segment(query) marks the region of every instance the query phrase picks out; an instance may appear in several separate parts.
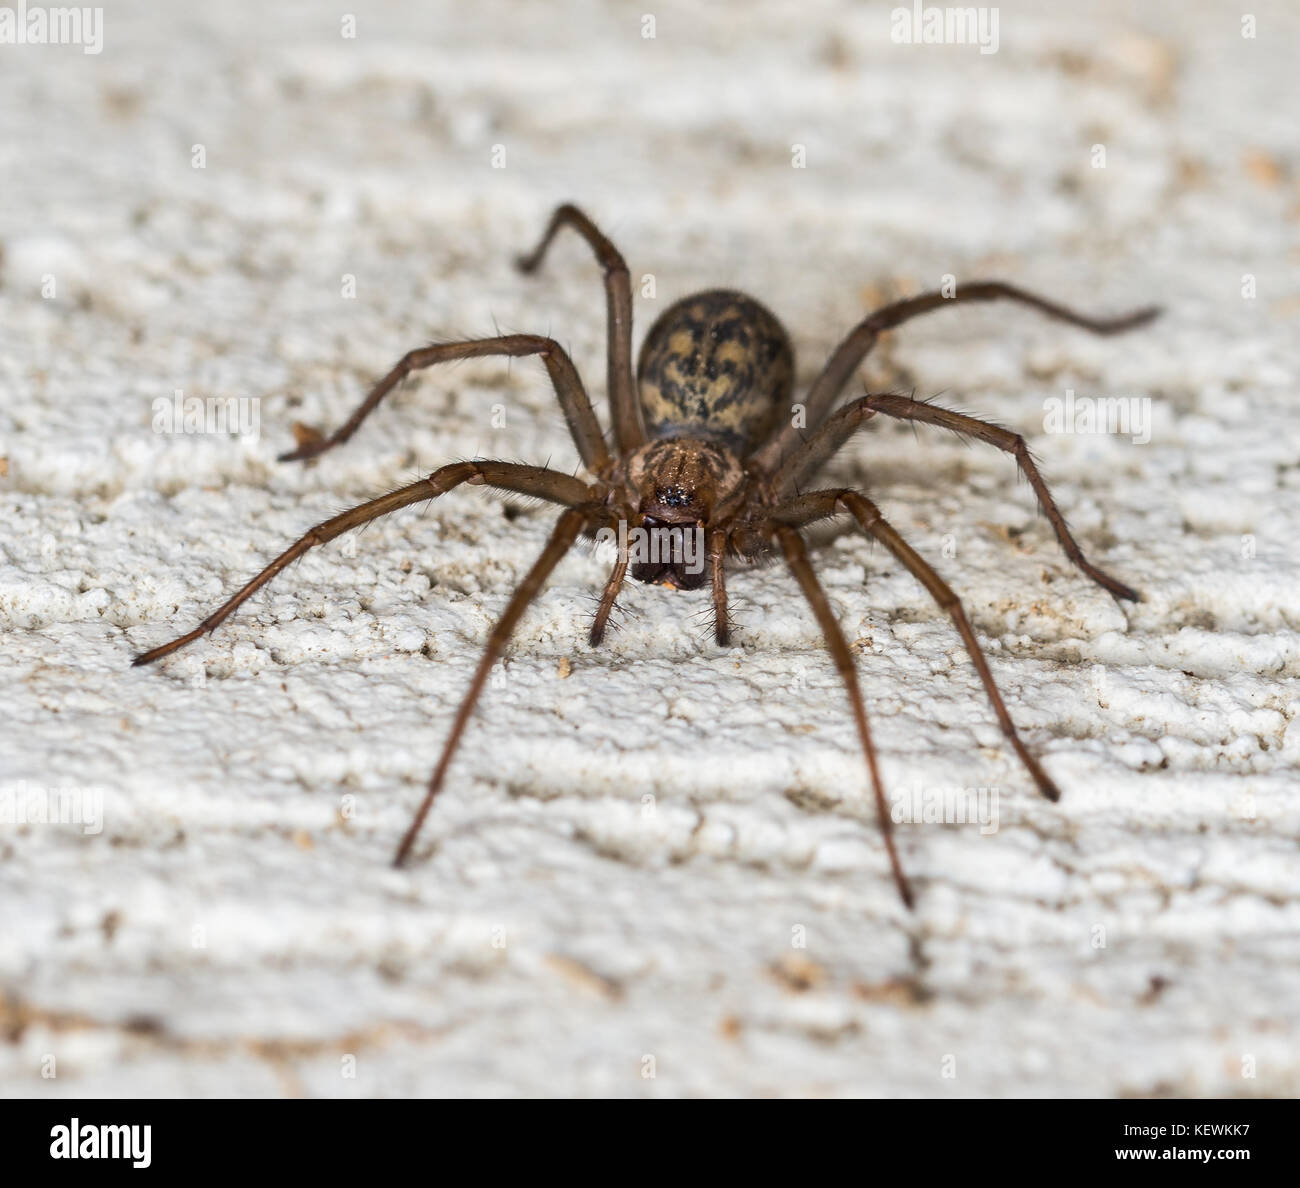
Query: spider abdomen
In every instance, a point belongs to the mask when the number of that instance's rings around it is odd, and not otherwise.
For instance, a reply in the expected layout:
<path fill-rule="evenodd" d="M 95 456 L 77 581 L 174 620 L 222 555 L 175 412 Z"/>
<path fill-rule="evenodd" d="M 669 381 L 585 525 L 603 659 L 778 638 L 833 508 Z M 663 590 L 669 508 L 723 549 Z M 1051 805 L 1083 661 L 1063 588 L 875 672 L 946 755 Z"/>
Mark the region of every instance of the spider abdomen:
<path fill-rule="evenodd" d="M 761 303 L 736 291 L 712 290 L 685 297 L 668 308 L 653 324 L 641 348 L 638 363 L 639 394 L 647 431 L 654 437 L 694 436 L 718 439 L 739 452 L 762 438 L 789 406 L 793 382 L 793 353 L 787 334 L 778 319 Z"/>

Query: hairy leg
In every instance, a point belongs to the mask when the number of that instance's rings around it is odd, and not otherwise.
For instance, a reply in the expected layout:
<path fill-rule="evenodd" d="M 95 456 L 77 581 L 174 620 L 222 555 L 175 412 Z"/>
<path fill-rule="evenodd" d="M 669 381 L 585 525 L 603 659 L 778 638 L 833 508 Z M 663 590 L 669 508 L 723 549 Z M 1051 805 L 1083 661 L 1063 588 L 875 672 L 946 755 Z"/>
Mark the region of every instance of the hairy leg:
<path fill-rule="evenodd" d="M 628 567 L 628 558 L 625 553 L 619 556 L 603 591 L 599 605 L 589 633 L 589 643 L 593 648 L 601 644 L 614 606 L 625 579 Z"/>
<path fill-rule="evenodd" d="M 541 240 L 533 252 L 518 257 L 516 263 L 522 272 L 529 275 L 539 267 L 551 242 L 562 227 L 570 226 L 580 234 L 593 251 L 604 272 L 607 303 L 607 389 L 616 444 L 620 453 L 628 452 L 644 443 L 645 439 L 632 361 L 631 337 L 632 329 L 632 301 L 629 272 L 623 257 L 611 242 L 582 211 L 572 204 L 563 204 L 556 209 Z"/>
<path fill-rule="evenodd" d="M 836 349 L 810 389 L 804 402 L 806 413 L 805 425 L 816 428 L 827 415 L 850 378 L 877 341 L 879 334 L 913 318 L 943 307 L 965 303 L 1005 299 L 1027 305 L 1053 318 L 1102 335 L 1115 334 L 1139 327 L 1153 320 L 1160 312 L 1157 307 L 1148 307 L 1113 318 L 1093 318 L 1004 282 L 982 281 L 961 285 L 952 297 L 936 291 L 886 305 L 860 322 Z M 799 443 L 801 432 L 787 421 L 754 455 L 754 459 L 764 470 L 773 471 Z"/>
<path fill-rule="evenodd" d="M 778 498 L 792 496 L 848 439 L 868 419 L 878 413 L 895 418 L 930 424 L 974 437 L 1013 455 L 1033 490 L 1065 554 L 1076 567 L 1119 600 L 1140 600 L 1138 592 L 1091 564 L 1072 535 L 1037 466 L 1022 435 L 967 414 L 963 414 L 904 395 L 871 393 L 838 409 L 779 467 L 772 484 Z"/>
<path fill-rule="evenodd" d="M 409 505 L 435 498 L 461 484 L 485 485 L 572 506 L 590 502 L 594 489 L 574 477 L 544 468 L 496 461 L 456 462 L 441 468 L 424 479 L 368 501 L 312 527 L 191 632 L 134 658 L 133 666 L 148 664 L 169 654 L 214 629 L 252 595 L 305 553 L 353 528 Z"/>
<path fill-rule="evenodd" d="M 451 760 L 492 668 L 527 607 L 537 595 L 549 574 L 568 551 L 592 515 L 600 510 L 595 504 L 568 509 L 561 515 L 543 552 L 513 594 L 500 618 L 493 628 L 467 691 L 456 714 L 448 737 L 423 799 L 395 854 L 394 865 L 401 866 L 407 858 L 436 796 L 441 789 Z"/>
<path fill-rule="evenodd" d="M 875 750 L 851 652 L 821 585 L 812 569 L 803 540 L 794 528 L 778 523 L 774 526 L 774 534 L 782 549 L 786 562 L 813 611 L 847 692 L 874 792 L 880 826 L 894 879 L 903 902 L 909 909 L 913 907 L 912 893 L 901 867 L 892 834 L 892 821 L 887 807 Z"/>
<path fill-rule="evenodd" d="M 959 598 L 928 563 L 884 519 L 876 505 L 859 493 L 846 490 L 829 490 L 808 494 L 770 513 L 773 519 L 794 524 L 805 523 L 847 511 L 925 586 L 938 605 L 950 616 L 971 658 L 1003 732 L 1043 795 L 1054 801 L 1060 798 L 1059 789 L 1025 747 L 1018 734 Z"/>
<path fill-rule="evenodd" d="M 729 646 L 731 625 L 725 583 L 725 558 L 727 538 L 727 531 L 721 527 L 710 530 L 708 548 L 712 603 L 714 619 L 715 639 L 719 647 Z"/>
<path fill-rule="evenodd" d="M 446 362 L 470 358 L 541 356 L 546 366 L 570 432 L 584 464 L 594 473 L 604 475 L 611 461 L 596 417 L 579 375 L 568 355 L 558 343 L 547 337 L 532 335 L 508 335 L 494 338 L 434 345 L 409 351 L 370 392 L 344 424 L 330 436 L 304 444 L 279 456 L 279 461 L 297 461 L 315 457 L 347 441 L 382 400 L 411 372 Z"/>

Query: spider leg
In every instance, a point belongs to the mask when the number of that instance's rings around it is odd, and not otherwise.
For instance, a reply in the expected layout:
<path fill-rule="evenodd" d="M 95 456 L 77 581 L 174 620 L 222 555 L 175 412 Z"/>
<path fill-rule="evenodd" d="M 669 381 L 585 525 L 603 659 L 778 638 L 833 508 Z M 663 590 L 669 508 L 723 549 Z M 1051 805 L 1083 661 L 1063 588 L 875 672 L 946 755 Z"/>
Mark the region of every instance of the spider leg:
<path fill-rule="evenodd" d="M 589 642 L 592 647 L 598 647 L 603 639 L 615 602 L 624 582 L 629 563 L 626 550 L 622 550 L 617 560 L 602 594 L 600 602 L 590 630 Z"/>
<path fill-rule="evenodd" d="M 592 497 L 593 489 L 574 477 L 544 468 L 496 461 L 468 461 L 446 465 L 421 480 L 361 504 L 312 527 L 191 632 L 135 657 L 133 666 L 145 665 L 168 655 L 215 628 L 253 594 L 309 550 L 354 528 L 408 505 L 435 498 L 461 484 L 486 485 L 570 506 L 587 503 Z"/>
<path fill-rule="evenodd" d="M 607 303 L 607 389 L 615 440 L 620 453 L 627 453 L 645 443 L 645 437 L 632 362 L 632 302 L 629 271 L 622 255 L 612 243 L 580 209 L 567 203 L 556 208 L 541 240 L 531 253 L 517 257 L 516 264 L 524 274 L 531 274 L 539 267 L 550 244 L 561 228 L 569 225 L 582 236 L 594 253 L 604 272 Z"/>
<path fill-rule="evenodd" d="M 876 394 L 869 394 L 843 406 L 822 421 L 792 452 L 788 454 L 773 473 L 770 485 L 777 498 L 783 500 L 791 499 L 846 443 L 877 411 L 871 401 Z"/>
<path fill-rule="evenodd" d="M 395 854 L 394 865 L 401 866 L 407 858 L 436 796 L 441 789 L 451 760 L 485 684 L 490 671 L 527 607 L 537 595 L 549 574 L 568 551 L 592 515 L 600 509 L 595 504 L 568 508 L 560 517 L 542 553 L 516 589 L 490 634 L 467 691 L 462 700 L 423 799 Z"/>
<path fill-rule="evenodd" d="M 903 902 L 910 910 L 913 906 L 913 896 L 898 857 L 892 833 L 892 822 L 887 806 L 873 742 L 851 652 L 823 589 L 813 570 L 802 538 L 794 528 L 782 523 L 773 522 L 774 534 L 782 548 L 786 562 L 814 613 L 846 689 L 874 791 L 879 823 L 894 879 Z"/>
<path fill-rule="evenodd" d="M 834 454 L 860 425 L 877 413 L 900 419 L 930 424 L 975 437 L 1013 455 L 1033 490 L 1065 554 L 1076 567 L 1117 599 L 1140 601 L 1140 593 L 1091 564 L 1072 535 L 1045 482 L 1022 435 L 974 417 L 900 394 L 869 394 L 840 408 L 782 464 L 772 483 L 778 497 L 791 494 Z"/>
<path fill-rule="evenodd" d="M 1115 334 L 1139 327 L 1153 320 L 1160 312 L 1159 307 L 1148 307 L 1109 319 L 1093 318 L 1004 282 L 982 281 L 962 285 L 952 297 L 936 291 L 888 304 L 861 321 L 839 345 L 810 389 L 805 400 L 806 426 L 817 426 L 824 419 L 853 373 L 874 346 L 880 333 L 893 328 L 913 318 L 940 308 L 961 303 L 1008 299 L 1031 307 L 1050 317 L 1101 335 Z M 764 470 L 774 470 L 799 441 L 801 432 L 787 421 L 754 455 L 754 459 Z"/>
<path fill-rule="evenodd" d="M 279 456 L 278 461 L 298 461 L 315 457 L 347 441 L 375 408 L 411 372 L 446 362 L 469 358 L 540 355 L 545 363 L 571 435 L 584 464 L 594 473 L 603 474 L 611 462 L 599 424 L 574 364 L 561 346 L 549 337 L 522 334 L 434 345 L 409 351 L 373 388 L 344 424 L 330 436 L 309 442 Z"/>
<path fill-rule="evenodd" d="M 710 529 L 709 540 L 709 560 L 715 639 L 719 647 L 729 646 L 731 625 L 725 585 L 725 553 L 727 541 L 727 532 L 725 528 Z"/>
<path fill-rule="evenodd" d="M 950 616 L 971 658 L 1004 734 L 1043 795 L 1053 801 L 1059 800 L 1061 792 L 1021 741 L 959 598 L 924 558 L 917 554 L 884 518 L 875 504 L 859 493 L 847 490 L 831 490 L 810 493 L 768 514 L 780 522 L 804 523 L 836 514 L 842 509 L 853 515 L 864 530 L 876 538 L 924 585 L 941 609 Z"/>

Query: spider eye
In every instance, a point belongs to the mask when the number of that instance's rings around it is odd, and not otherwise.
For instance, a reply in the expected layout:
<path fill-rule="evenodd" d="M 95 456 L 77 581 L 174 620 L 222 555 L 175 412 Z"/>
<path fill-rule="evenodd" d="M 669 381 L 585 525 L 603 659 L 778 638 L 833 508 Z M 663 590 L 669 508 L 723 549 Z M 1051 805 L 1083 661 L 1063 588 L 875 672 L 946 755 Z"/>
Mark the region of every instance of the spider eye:
<path fill-rule="evenodd" d="M 656 502 L 663 506 L 677 508 L 685 506 L 692 502 L 691 494 L 679 484 L 667 487 L 659 488 L 656 492 Z"/>

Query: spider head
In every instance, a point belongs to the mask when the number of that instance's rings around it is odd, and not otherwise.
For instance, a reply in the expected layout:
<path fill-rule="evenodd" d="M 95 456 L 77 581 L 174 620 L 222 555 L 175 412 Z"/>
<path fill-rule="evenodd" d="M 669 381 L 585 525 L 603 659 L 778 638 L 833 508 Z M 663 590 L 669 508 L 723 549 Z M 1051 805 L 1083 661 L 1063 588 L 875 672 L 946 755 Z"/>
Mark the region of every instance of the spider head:
<path fill-rule="evenodd" d="M 636 526 L 629 532 L 628 544 L 631 575 L 635 580 L 666 585 L 679 589 L 695 589 L 707 582 L 707 527 L 713 522 L 715 509 L 737 490 L 744 474 L 727 449 L 705 439 L 684 436 L 653 440 L 633 455 L 628 470 L 629 485 L 636 498 Z"/>
<path fill-rule="evenodd" d="M 632 579 L 652 584 L 661 584 L 676 589 L 696 589 L 707 581 L 704 525 L 711 510 L 707 487 L 698 487 L 679 474 L 670 478 L 648 482 L 643 490 L 639 528 L 628 538 Z"/>

